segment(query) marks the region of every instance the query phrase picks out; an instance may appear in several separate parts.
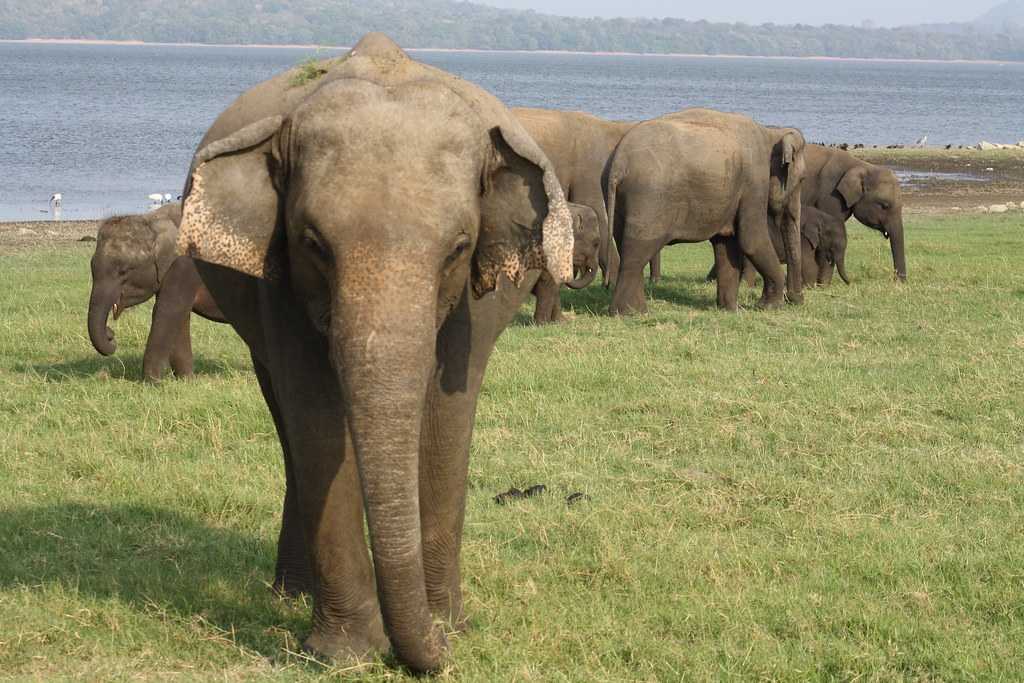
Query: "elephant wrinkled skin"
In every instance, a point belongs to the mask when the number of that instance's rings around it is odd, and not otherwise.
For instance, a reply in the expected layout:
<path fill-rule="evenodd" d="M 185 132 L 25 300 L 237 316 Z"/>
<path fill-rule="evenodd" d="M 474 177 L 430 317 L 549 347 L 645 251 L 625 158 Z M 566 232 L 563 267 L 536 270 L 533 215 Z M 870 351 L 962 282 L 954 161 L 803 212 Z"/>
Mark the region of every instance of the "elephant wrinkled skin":
<path fill-rule="evenodd" d="M 186 187 L 179 249 L 195 258 L 203 281 L 247 345 L 283 447 L 287 485 L 281 541 L 300 537 L 305 545 L 281 542 L 278 568 L 286 589 L 290 568 L 311 567 L 314 618 L 305 649 L 328 658 L 350 658 L 391 647 L 401 662 L 415 671 L 436 671 L 445 661 L 448 643 L 438 621 L 464 624 L 459 558 L 465 505 L 469 447 L 478 393 L 493 345 L 545 268 L 556 284 L 572 278 L 572 219 L 550 162 L 508 110 L 489 93 L 442 71 L 413 61 L 384 35 L 368 34 L 343 58 L 319 62 L 319 77 L 300 79 L 294 69 L 244 92 L 212 125 L 196 153 Z M 363 511 L 369 527 L 370 553 L 364 540 Z"/>
<path fill-rule="evenodd" d="M 766 281 L 760 305 L 767 308 L 783 303 L 783 276 L 769 236 L 769 221 L 774 222 L 782 232 L 786 251 L 788 299 L 795 304 L 803 300 L 799 242 L 800 190 L 804 172 L 804 138 L 796 128 L 767 128 L 744 116 L 701 109 L 689 109 L 636 125 L 624 136 L 613 155 L 607 175 L 606 190 L 608 212 L 620 257 L 620 271 L 610 310 L 612 314 L 641 313 L 646 311 L 642 271 L 664 245 L 710 240 L 714 246 L 718 271 L 718 306 L 735 311 L 742 255 L 749 256 Z"/>
<path fill-rule="evenodd" d="M 190 316 L 192 312 L 211 320 L 223 322 L 223 317 L 199 279 L 191 259 L 177 256 L 175 249 L 182 207 L 175 202 L 145 214 L 116 216 L 104 220 L 99 227 L 95 252 L 91 261 L 92 285 L 87 318 L 88 333 L 95 349 L 102 355 L 112 355 L 116 349 L 114 334 L 108 323 L 111 313 L 116 321 L 125 310 L 157 296 L 143 359 L 143 377 L 151 381 L 159 380 L 169 363 L 176 377 L 192 376 L 193 366 L 190 332 Z"/>

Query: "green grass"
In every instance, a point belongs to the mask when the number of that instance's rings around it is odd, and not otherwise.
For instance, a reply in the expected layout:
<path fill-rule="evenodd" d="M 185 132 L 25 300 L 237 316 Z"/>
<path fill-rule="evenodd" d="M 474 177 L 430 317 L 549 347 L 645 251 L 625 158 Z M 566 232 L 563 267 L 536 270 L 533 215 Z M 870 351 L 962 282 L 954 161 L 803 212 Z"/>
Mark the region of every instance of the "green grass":
<path fill-rule="evenodd" d="M 471 630 L 456 638 L 449 678 L 461 680 L 1006 680 L 1019 678 L 1024 649 L 1024 291 L 1018 262 L 1024 243 L 1021 217 L 1009 216 L 908 221 L 909 284 L 893 284 L 886 241 L 851 223 L 849 263 L 854 285 L 809 292 L 804 307 L 726 315 L 713 309 L 714 287 L 702 282 L 711 253 L 706 244 L 666 250 L 664 283 L 654 288 L 650 316 L 624 320 L 607 318 L 607 294 L 598 287 L 562 296 L 575 315 L 562 327 L 529 326 L 527 310 L 499 341 L 481 399 L 473 450 L 463 566 Z M 225 326 L 194 322 L 198 377 L 192 382 L 139 383 L 148 312 L 137 308 L 118 321 L 118 356 L 99 359 L 85 337 L 89 245 L 0 256 L 0 672 L 18 678 L 163 679 L 306 680 L 343 674 L 295 655 L 308 626 L 308 605 L 277 599 L 269 591 L 283 483 L 278 445 L 242 345 Z M 499 490 L 546 483 L 548 495 L 502 507 L 490 500 Z M 355 672 L 376 681 L 403 678 L 402 673 L 377 662 Z M 564 496 L 585 491 L 592 499 L 568 508 Z"/>

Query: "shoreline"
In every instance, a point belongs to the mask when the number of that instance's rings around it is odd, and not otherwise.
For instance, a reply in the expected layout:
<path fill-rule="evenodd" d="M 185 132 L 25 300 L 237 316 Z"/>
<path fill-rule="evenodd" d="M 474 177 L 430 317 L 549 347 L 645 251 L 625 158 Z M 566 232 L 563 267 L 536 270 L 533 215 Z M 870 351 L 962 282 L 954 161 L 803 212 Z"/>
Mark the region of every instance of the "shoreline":
<path fill-rule="evenodd" d="M 1024 62 L 1000 60 L 955 60 L 912 58 L 879 58 L 857 57 L 746 55 L 734 54 L 660 53 L 613 51 L 531 50 L 508 49 L 449 48 L 406 48 L 407 52 L 470 53 L 606 56 L 657 57 L 715 59 L 794 60 L 829 62 L 943 64 L 966 64 L 999 65 L 1024 64 Z M 351 47 L 309 44 L 270 44 L 258 43 L 252 44 L 151 42 L 135 40 L 30 38 L 26 39 L 0 39 L 0 44 L 117 46 L 132 47 L 165 47 L 277 49 L 347 50 Z"/>

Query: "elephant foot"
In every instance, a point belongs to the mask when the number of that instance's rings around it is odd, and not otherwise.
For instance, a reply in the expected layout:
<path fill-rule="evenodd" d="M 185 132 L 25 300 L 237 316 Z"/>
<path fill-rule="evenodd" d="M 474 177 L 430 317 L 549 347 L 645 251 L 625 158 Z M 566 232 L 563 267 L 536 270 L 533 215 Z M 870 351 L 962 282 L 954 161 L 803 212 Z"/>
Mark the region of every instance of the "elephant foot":
<path fill-rule="evenodd" d="M 612 316 L 622 316 L 643 315 L 648 312 L 646 300 L 640 299 L 639 301 L 631 303 L 617 303 L 613 301 L 609 307 L 609 311 Z"/>
<path fill-rule="evenodd" d="M 800 294 L 796 294 L 788 293 L 786 296 L 786 303 L 793 305 L 802 305 L 804 302 L 804 296 L 802 292 Z"/>
<path fill-rule="evenodd" d="M 311 578 L 292 575 L 276 577 L 272 585 L 272 590 L 282 597 L 291 598 L 298 598 L 304 594 L 313 595 L 313 583 Z"/>
<path fill-rule="evenodd" d="M 322 633 L 316 630 L 307 637 L 302 647 L 303 651 L 319 660 L 338 665 L 354 665 L 362 663 L 381 655 L 387 654 L 390 650 L 390 643 L 385 633 L 382 622 L 379 616 L 360 631 L 353 630 L 336 633 Z"/>
<path fill-rule="evenodd" d="M 756 309 L 761 310 L 772 310 L 781 308 L 784 304 L 783 299 L 766 299 L 762 298 L 755 306 Z"/>

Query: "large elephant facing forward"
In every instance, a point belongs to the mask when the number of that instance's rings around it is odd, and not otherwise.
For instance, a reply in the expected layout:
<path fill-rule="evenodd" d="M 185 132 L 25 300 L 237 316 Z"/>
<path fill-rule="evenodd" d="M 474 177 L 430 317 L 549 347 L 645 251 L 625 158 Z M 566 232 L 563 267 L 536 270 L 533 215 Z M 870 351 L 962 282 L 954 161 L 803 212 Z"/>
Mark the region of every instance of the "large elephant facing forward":
<path fill-rule="evenodd" d="M 331 658 L 359 656 L 391 646 L 400 661 L 416 671 L 437 670 L 448 650 L 440 620 L 460 626 L 464 619 L 459 560 L 465 503 L 469 447 L 480 383 L 493 345 L 545 267 L 556 283 L 572 279 L 572 219 L 551 163 L 507 109 L 487 92 L 444 72 L 413 61 L 383 34 L 368 34 L 343 58 L 318 63 L 317 77 L 300 79 L 294 69 L 244 92 L 213 124 L 197 150 L 186 187 L 179 248 L 196 259 L 203 281 L 248 346 L 284 451 L 287 483 L 281 541 L 298 528 L 309 552 L 291 559 L 312 566 L 313 620 L 305 648 Z M 372 562 L 363 536 L 365 508 Z"/>
<path fill-rule="evenodd" d="M 613 151 L 627 131 L 636 124 L 630 122 L 610 121 L 582 112 L 526 108 L 513 108 L 513 113 L 551 161 L 568 201 L 589 206 L 596 214 L 601 237 L 600 265 L 605 286 L 613 286 L 618 273 L 619 259 L 609 228 L 603 191 L 603 176 Z"/>
<path fill-rule="evenodd" d="M 764 127 L 745 116 L 693 108 L 636 125 L 624 137 L 614 152 L 607 175 L 606 190 L 608 211 L 620 254 L 620 271 L 610 310 L 614 314 L 646 312 L 642 270 L 664 245 L 709 240 L 714 244 L 718 271 L 718 303 L 721 308 L 736 310 L 742 255 L 749 256 L 765 280 L 761 306 L 776 306 L 783 302 L 783 276 L 769 236 L 769 220 L 781 227 L 786 253 L 788 295 L 792 302 L 802 301 L 799 245 L 800 189 L 804 171 L 804 139 L 797 129 Z"/>
<path fill-rule="evenodd" d="M 852 216 L 866 226 L 879 231 L 889 240 L 895 275 L 900 280 L 906 280 L 907 276 L 901 194 L 898 179 L 890 169 L 861 160 L 844 150 L 811 144 L 805 150 L 807 169 L 802 192 L 802 201 L 805 206 L 812 206 L 845 222 Z"/>
<path fill-rule="evenodd" d="M 92 285 L 87 318 L 88 333 L 94 347 L 101 355 L 112 355 L 116 349 L 114 333 L 107 323 L 112 313 L 115 320 L 127 309 L 157 296 L 143 359 L 143 375 L 146 380 L 158 381 L 169 364 L 176 376 L 185 377 L 192 375 L 193 367 L 190 332 L 190 314 L 194 312 L 208 319 L 223 322 L 223 317 L 201 282 L 190 259 L 177 256 L 175 249 L 181 212 L 180 203 L 167 205 L 145 214 L 116 216 L 104 220 L 99 227 L 96 248 L 91 261 Z"/>

